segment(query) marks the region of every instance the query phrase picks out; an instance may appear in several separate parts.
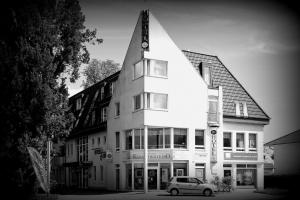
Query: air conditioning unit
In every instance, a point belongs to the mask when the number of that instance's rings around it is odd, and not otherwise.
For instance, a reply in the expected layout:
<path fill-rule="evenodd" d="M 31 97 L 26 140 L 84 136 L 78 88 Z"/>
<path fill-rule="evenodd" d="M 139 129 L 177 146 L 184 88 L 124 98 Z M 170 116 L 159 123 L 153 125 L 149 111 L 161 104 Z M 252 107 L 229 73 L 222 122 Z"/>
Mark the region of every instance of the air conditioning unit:
<path fill-rule="evenodd" d="M 112 159 L 112 155 L 113 157 L 112 152 L 107 151 L 106 154 L 106 159 L 109 159 L 107 160 Z"/>

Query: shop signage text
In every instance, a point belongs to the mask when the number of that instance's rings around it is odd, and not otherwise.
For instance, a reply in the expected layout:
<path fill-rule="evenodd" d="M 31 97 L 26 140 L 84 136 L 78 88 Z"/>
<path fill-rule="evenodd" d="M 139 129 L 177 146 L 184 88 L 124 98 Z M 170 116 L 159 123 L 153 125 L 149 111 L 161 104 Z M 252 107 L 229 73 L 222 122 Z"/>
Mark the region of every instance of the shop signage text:
<path fill-rule="evenodd" d="M 148 152 L 148 160 L 156 161 L 157 160 L 173 160 L 173 153 L 169 151 L 167 152 Z M 130 159 L 135 160 L 143 160 L 144 158 L 144 152 L 130 152 Z"/>
<path fill-rule="evenodd" d="M 212 147 L 211 152 L 211 162 L 217 162 L 217 140 L 216 133 L 212 134 L 211 135 L 212 142 L 211 145 L 211 149 Z"/>
<path fill-rule="evenodd" d="M 224 160 L 257 160 L 258 158 L 258 154 L 256 153 L 251 153 L 235 152 L 225 152 L 224 155 Z"/>

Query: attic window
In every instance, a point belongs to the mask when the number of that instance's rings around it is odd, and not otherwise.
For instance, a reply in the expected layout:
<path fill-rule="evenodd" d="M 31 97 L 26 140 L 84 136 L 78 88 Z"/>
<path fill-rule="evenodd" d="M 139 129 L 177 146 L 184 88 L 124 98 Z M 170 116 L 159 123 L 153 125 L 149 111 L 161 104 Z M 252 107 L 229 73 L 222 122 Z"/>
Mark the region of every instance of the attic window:
<path fill-rule="evenodd" d="M 241 113 L 240 115 L 240 105 L 239 101 L 235 101 L 235 106 L 236 116 L 239 117 L 240 117 Z"/>
<path fill-rule="evenodd" d="M 81 98 L 77 98 L 79 99 L 76 99 L 76 110 L 80 110 L 81 108 Z"/>
<path fill-rule="evenodd" d="M 210 86 L 212 81 L 211 80 L 211 72 L 210 68 L 209 63 L 201 62 L 199 69 L 200 74 L 203 78 L 204 80 L 208 85 L 209 86 Z"/>
<path fill-rule="evenodd" d="M 243 102 L 243 111 L 244 117 L 248 117 L 248 111 L 246 102 Z"/>

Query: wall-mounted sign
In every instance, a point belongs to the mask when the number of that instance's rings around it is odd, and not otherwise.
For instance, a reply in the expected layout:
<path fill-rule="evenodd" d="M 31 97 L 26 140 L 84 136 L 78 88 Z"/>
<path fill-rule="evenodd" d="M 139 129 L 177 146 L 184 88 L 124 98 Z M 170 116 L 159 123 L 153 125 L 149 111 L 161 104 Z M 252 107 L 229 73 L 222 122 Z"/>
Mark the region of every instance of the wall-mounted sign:
<path fill-rule="evenodd" d="M 148 152 L 148 160 L 150 161 L 167 160 L 173 160 L 173 155 L 172 151 L 159 151 L 155 152 L 151 151 L 152 152 Z M 129 157 L 129 159 L 136 160 L 144 160 L 144 152 L 138 151 L 131 151 Z"/>
<path fill-rule="evenodd" d="M 212 133 L 211 136 L 211 162 L 217 162 L 217 140 L 216 131 L 214 130 L 210 132 Z M 213 131 L 215 131 L 214 133 L 213 135 Z"/>
<path fill-rule="evenodd" d="M 224 152 L 224 160 L 256 160 L 258 159 L 258 155 L 257 153 L 253 153 L 237 152 Z"/>

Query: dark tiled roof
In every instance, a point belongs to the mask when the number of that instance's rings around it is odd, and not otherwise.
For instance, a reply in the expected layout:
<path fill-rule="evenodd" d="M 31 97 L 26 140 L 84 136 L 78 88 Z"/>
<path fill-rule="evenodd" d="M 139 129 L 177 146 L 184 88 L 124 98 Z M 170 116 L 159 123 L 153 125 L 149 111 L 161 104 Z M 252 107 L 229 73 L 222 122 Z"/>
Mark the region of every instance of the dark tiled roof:
<path fill-rule="evenodd" d="M 282 144 L 296 143 L 300 143 L 300 130 L 296 130 L 298 131 L 295 131 L 291 133 L 276 139 L 265 144 L 265 146 L 270 146 Z"/>
<path fill-rule="evenodd" d="M 70 135 L 70 139 L 71 138 L 78 135 L 88 134 L 94 132 L 103 130 L 104 132 L 106 129 L 106 122 L 101 122 L 100 119 L 101 113 L 100 111 L 102 107 L 108 106 L 110 101 L 111 97 L 108 93 L 109 93 L 109 83 L 117 80 L 119 75 L 120 71 L 118 71 L 110 76 L 78 93 L 69 98 L 69 103 L 75 118 L 74 126 Z M 76 111 L 76 100 L 81 97 L 81 109 Z M 100 100 L 100 88 L 104 86 L 104 98 Z M 94 110 L 96 115 L 95 117 L 95 121 L 92 125 L 92 113 Z"/>
<path fill-rule="evenodd" d="M 222 86 L 223 90 L 223 113 L 224 117 L 234 118 L 236 117 L 235 112 L 235 101 L 246 102 L 248 110 L 248 119 L 258 119 L 267 121 L 270 119 L 266 113 L 259 106 L 243 87 L 235 78 L 220 60 L 217 56 L 207 55 L 189 51 L 183 50 L 183 52 L 197 70 L 198 71 L 200 63 L 209 63 L 210 67 L 212 79 L 212 87 Z M 243 111 L 241 108 L 241 116 L 243 116 Z"/>

